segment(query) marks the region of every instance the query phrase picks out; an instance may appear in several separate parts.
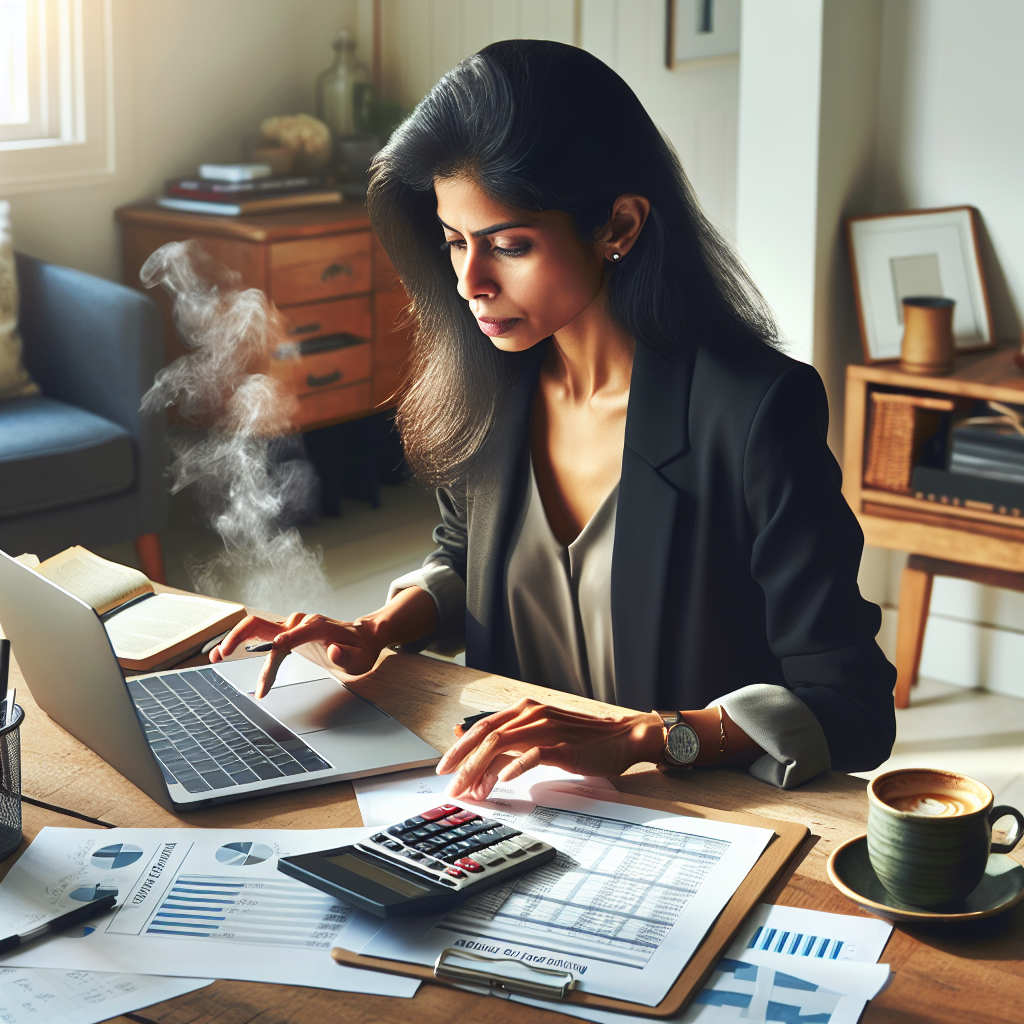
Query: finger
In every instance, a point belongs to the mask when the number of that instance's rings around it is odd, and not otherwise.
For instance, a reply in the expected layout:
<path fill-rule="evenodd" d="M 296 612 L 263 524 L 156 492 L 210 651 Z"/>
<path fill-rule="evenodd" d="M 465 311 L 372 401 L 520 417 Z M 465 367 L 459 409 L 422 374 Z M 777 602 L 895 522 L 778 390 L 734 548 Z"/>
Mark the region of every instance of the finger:
<path fill-rule="evenodd" d="M 538 765 L 551 765 L 567 771 L 573 771 L 575 762 L 573 749 L 570 744 L 563 742 L 549 747 L 534 747 L 512 760 L 510 764 L 499 773 L 499 781 L 506 782 L 514 780 Z"/>
<path fill-rule="evenodd" d="M 289 650 L 302 644 L 312 642 L 357 647 L 362 646 L 362 640 L 357 630 L 349 623 L 340 622 L 318 614 L 303 616 L 301 621 L 277 633 L 274 638 L 275 647 L 285 647 Z"/>
<path fill-rule="evenodd" d="M 267 656 L 260 674 L 255 695 L 257 699 L 263 698 L 273 686 L 280 666 L 288 654 L 288 650 L 274 648 Z"/>
<path fill-rule="evenodd" d="M 221 643 L 210 654 L 211 661 L 219 661 L 231 654 L 243 640 L 252 639 L 271 640 L 282 629 L 280 624 L 253 615 L 249 615 L 236 624 Z"/>
<path fill-rule="evenodd" d="M 450 774 L 454 772 L 466 756 L 471 753 L 488 734 L 515 720 L 520 714 L 534 706 L 540 707 L 539 703 L 528 698 L 523 699 L 475 723 L 443 756 L 436 769 L 437 774 Z"/>

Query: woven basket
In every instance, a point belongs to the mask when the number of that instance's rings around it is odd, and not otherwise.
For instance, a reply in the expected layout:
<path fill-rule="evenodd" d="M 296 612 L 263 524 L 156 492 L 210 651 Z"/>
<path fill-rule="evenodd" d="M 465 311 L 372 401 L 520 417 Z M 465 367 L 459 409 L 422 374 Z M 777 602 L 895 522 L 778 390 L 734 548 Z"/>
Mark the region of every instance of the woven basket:
<path fill-rule="evenodd" d="M 911 494 L 911 478 L 922 444 L 938 431 L 941 414 L 953 411 L 955 404 L 953 400 L 907 394 L 872 391 L 872 410 L 864 482 L 865 487 Z"/>

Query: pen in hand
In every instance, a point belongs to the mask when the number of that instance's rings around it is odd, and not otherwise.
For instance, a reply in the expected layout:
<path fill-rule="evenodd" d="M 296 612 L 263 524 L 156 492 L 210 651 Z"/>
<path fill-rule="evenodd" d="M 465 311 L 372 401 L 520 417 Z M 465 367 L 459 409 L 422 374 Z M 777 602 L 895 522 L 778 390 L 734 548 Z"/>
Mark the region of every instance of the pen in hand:
<path fill-rule="evenodd" d="M 97 916 L 104 912 L 115 908 L 117 895 L 111 894 L 77 908 L 21 934 L 15 934 L 0 940 L 0 954 L 8 952 L 53 932 L 61 931 Z"/>

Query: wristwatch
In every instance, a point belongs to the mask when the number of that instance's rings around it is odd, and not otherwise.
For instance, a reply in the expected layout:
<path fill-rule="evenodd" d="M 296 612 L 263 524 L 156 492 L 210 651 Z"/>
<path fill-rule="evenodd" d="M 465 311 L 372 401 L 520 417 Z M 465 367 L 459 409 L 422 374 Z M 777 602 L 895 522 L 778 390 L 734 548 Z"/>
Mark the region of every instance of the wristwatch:
<path fill-rule="evenodd" d="M 700 742 L 697 732 L 689 724 L 682 720 L 679 712 L 655 711 L 661 719 L 666 730 L 666 740 L 662 756 L 662 762 L 667 769 L 692 768 L 700 753 Z"/>

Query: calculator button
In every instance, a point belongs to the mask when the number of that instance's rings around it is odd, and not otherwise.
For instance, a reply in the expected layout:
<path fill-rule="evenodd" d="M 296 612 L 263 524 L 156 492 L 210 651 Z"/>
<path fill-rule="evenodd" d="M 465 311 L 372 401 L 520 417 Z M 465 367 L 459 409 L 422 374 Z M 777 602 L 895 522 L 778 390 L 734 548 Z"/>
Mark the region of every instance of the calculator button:
<path fill-rule="evenodd" d="M 406 830 L 404 825 L 395 825 L 387 829 L 387 833 L 392 836 L 398 836 L 402 834 Z"/>
<path fill-rule="evenodd" d="M 389 840 L 382 844 L 386 849 L 397 852 L 405 849 L 401 843 Z"/>
<path fill-rule="evenodd" d="M 469 834 L 466 830 L 460 827 L 449 829 L 445 837 L 450 840 L 451 839 L 460 840 L 468 838 Z"/>
<path fill-rule="evenodd" d="M 441 870 L 447 867 L 447 865 L 441 861 L 439 861 L 428 857 L 423 860 L 423 866 L 436 870 Z"/>
<path fill-rule="evenodd" d="M 421 840 L 426 838 L 430 833 L 425 829 L 415 829 L 410 832 L 406 838 L 407 839 Z"/>
<path fill-rule="evenodd" d="M 466 877 L 463 871 L 454 867 L 450 867 L 446 869 L 446 874 L 455 878 L 462 878 Z"/>
<path fill-rule="evenodd" d="M 512 838 L 521 834 L 520 832 L 507 826 L 501 825 L 492 833 L 496 838 L 503 839 L 507 839 Z"/>
<path fill-rule="evenodd" d="M 410 860 L 419 861 L 424 858 L 424 854 L 421 853 L 415 850 L 406 850 L 404 855 Z"/>
<path fill-rule="evenodd" d="M 462 851 L 458 849 L 457 844 L 451 844 L 436 851 L 435 855 L 441 859 L 453 859 L 461 855 Z"/>
<path fill-rule="evenodd" d="M 416 830 L 427 834 L 433 834 L 444 830 L 445 826 L 441 823 L 431 823 L 423 826 L 423 829 Z"/>
<path fill-rule="evenodd" d="M 455 805 L 441 805 L 424 812 L 420 816 L 426 821 L 433 822 L 446 817 L 461 810 Z"/>
<path fill-rule="evenodd" d="M 415 844 L 415 849 L 424 853 L 428 853 L 434 849 L 434 845 L 433 841 L 424 841 Z"/>
<path fill-rule="evenodd" d="M 380 833 L 372 836 L 372 842 L 380 844 L 387 841 L 388 837 L 384 833 Z"/>
<path fill-rule="evenodd" d="M 470 858 L 461 858 L 455 862 L 455 866 L 472 873 L 483 871 L 482 865 Z"/>
<path fill-rule="evenodd" d="M 455 826 L 462 825 L 475 820 L 479 817 L 475 812 L 464 810 L 445 819 L 445 823 Z"/>
<path fill-rule="evenodd" d="M 424 824 L 426 819 L 420 816 L 418 816 L 407 820 L 402 824 L 406 829 L 413 828 Z"/>

